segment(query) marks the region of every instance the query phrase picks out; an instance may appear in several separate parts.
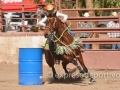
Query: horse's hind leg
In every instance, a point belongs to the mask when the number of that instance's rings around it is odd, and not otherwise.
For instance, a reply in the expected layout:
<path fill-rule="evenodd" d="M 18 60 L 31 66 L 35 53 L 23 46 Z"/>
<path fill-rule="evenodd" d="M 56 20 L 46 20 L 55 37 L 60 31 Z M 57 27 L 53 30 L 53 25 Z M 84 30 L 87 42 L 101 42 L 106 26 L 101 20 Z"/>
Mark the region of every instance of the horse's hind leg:
<path fill-rule="evenodd" d="M 88 71 L 88 70 L 84 63 L 83 58 L 81 52 L 78 59 L 79 61 L 79 62 L 81 65 L 83 69 L 85 77 L 86 76 L 87 76 L 90 82 L 95 82 L 95 81 L 92 77 Z"/>
<path fill-rule="evenodd" d="M 78 64 L 76 60 L 71 60 L 71 64 L 72 62 L 78 69 L 82 76 L 83 78 L 84 76 L 83 77 L 84 72 Z"/>

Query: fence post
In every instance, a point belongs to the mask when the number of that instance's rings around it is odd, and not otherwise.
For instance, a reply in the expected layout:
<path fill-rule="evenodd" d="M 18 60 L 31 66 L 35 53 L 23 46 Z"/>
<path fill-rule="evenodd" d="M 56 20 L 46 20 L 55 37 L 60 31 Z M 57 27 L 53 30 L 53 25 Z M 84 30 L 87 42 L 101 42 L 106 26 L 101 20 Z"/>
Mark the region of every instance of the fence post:
<path fill-rule="evenodd" d="M 118 12 L 118 19 L 120 25 L 120 12 Z"/>
<path fill-rule="evenodd" d="M 25 19 L 24 14 L 24 0 L 22 0 L 22 32 L 25 32 L 24 19 Z"/>
<path fill-rule="evenodd" d="M 2 32 L 2 0 L 0 0 L 0 32 Z"/>

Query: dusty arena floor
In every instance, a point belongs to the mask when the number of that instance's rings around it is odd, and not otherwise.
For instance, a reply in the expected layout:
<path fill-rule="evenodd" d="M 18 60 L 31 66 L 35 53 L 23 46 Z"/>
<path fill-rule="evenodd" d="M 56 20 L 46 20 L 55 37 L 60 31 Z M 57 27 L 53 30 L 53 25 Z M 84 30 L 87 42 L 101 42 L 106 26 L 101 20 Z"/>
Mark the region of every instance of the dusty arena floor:
<path fill-rule="evenodd" d="M 68 78 L 64 80 L 63 78 L 57 81 L 53 80 L 50 75 L 51 75 L 51 69 L 47 66 L 43 66 L 43 80 L 44 84 L 41 86 L 20 86 L 18 83 L 18 65 L 16 64 L 7 64 L 3 62 L 1 63 L 0 64 L 0 90 L 120 90 L 120 70 L 88 70 L 90 71 L 92 76 L 95 78 L 97 82 L 92 85 L 90 85 L 89 86 L 88 81 L 87 79 L 83 80 L 78 79 L 80 78 L 74 79 L 75 78 L 68 79 Z M 55 66 L 58 73 L 59 74 L 64 74 L 64 72 L 61 66 L 62 65 L 57 65 Z"/>

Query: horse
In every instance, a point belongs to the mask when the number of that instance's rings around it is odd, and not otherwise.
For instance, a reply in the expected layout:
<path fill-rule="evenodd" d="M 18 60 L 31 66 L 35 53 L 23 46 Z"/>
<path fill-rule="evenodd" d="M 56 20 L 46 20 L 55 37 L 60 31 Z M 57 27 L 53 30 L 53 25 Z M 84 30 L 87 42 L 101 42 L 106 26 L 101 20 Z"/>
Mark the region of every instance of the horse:
<path fill-rule="evenodd" d="M 85 64 L 84 63 L 81 51 L 80 52 L 80 47 L 79 42 L 80 44 L 80 40 L 79 36 L 78 38 L 73 37 L 70 33 L 67 32 L 68 28 L 66 28 L 61 20 L 54 14 L 53 16 L 47 18 L 46 23 L 46 29 L 50 30 L 49 31 L 49 34 L 52 33 L 54 34 L 54 38 L 56 39 L 53 40 L 55 49 L 54 51 L 46 50 L 45 51 L 45 57 L 46 61 L 49 66 L 50 67 L 52 68 L 53 78 L 56 80 L 58 80 L 57 74 L 55 68 L 54 69 L 55 60 L 62 60 L 62 66 L 66 74 L 70 74 L 69 73 L 66 67 L 68 63 L 73 63 L 78 69 L 81 75 L 87 76 L 91 84 L 92 83 L 96 81 L 92 78 L 92 77 L 88 71 L 88 70 Z M 78 63 L 77 61 L 79 61 L 79 65 Z M 82 69 L 81 67 L 82 65 Z"/>

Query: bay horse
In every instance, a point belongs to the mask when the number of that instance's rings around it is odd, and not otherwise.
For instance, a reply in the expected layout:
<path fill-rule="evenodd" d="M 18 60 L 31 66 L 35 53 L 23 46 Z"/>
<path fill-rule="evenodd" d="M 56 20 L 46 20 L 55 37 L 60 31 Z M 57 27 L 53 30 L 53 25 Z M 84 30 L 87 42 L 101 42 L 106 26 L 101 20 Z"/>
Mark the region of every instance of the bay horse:
<path fill-rule="evenodd" d="M 92 83 L 95 81 L 92 77 L 88 71 L 88 70 L 84 63 L 82 55 L 80 49 L 80 44 L 79 46 L 80 40 L 80 38 L 77 38 L 77 39 L 70 34 L 67 30 L 69 29 L 67 28 L 66 28 L 61 20 L 54 14 L 52 17 L 48 17 L 46 21 L 46 29 L 49 29 L 49 33 L 53 33 L 55 39 L 53 40 L 55 49 L 54 51 L 46 50 L 45 51 L 45 57 L 46 61 L 49 66 L 50 67 L 52 68 L 53 76 L 54 79 L 59 79 L 55 76 L 57 75 L 55 68 L 54 69 L 55 60 L 62 60 L 62 66 L 66 74 L 70 73 L 68 72 L 66 67 L 68 63 L 73 63 L 78 69 L 80 73 L 81 74 L 88 77 L 88 78 L 91 84 Z M 77 61 L 79 61 L 80 65 L 79 65 Z M 81 67 L 82 65 L 82 69 Z"/>

